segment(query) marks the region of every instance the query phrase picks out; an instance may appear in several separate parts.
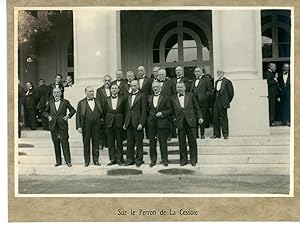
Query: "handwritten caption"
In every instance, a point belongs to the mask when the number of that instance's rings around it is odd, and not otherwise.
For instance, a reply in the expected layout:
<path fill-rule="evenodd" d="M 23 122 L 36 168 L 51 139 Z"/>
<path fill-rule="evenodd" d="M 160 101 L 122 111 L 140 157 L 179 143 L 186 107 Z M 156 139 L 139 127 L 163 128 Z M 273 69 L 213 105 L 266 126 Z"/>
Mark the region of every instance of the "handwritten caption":
<path fill-rule="evenodd" d="M 130 209 L 126 210 L 122 209 L 118 209 L 117 211 L 117 215 L 120 216 L 174 216 L 178 215 L 183 216 L 195 216 L 199 215 L 199 211 L 194 209 L 193 210 L 177 209 L 165 209 L 153 210 L 135 209 Z"/>

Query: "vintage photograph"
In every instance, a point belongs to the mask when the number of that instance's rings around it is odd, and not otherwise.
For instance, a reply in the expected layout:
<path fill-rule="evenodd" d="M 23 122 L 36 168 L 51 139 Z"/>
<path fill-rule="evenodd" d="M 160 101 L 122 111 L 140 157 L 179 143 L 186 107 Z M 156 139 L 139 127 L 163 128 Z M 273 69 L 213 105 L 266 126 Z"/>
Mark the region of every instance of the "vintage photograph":
<path fill-rule="evenodd" d="M 66 197 L 70 196 L 97 197 L 136 197 L 141 196 L 182 197 L 291 197 L 294 193 L 294 93 L 294 11 L 292 7 L 271 8 L 251 7 L 106 7 L 14 8 L 15 72 L 15 126 L 15 197 Z"/>

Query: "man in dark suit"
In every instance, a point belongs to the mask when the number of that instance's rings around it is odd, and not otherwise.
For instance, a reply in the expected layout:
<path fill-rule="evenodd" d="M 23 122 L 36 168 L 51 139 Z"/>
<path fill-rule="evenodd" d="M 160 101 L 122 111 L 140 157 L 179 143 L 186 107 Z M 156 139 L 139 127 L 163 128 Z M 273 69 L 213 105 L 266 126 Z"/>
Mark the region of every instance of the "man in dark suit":
<path fill-rule="evenodd" d="M 191 93 L 186 92 L 185 82 L 180 82 L 176 84 L 177 94 L 171 97 L 171 102 L 174 114 L 175 123 L 178 130 L 178 136 L 180 156 L 180 166 L 186 165 L 188 161 L 187 150 L 186 137 L 188 138 L 190 157 L 190 161 L 192 166 L 196 166 L 197 162 L 197 155 L 198 155 L 197 151 L 196 130 L 199 124 L 203 123 L 203 119 L 201 111 L 198 105 L 196 97 Z"/>
<path fill-rule="evenodd" d="M 54 100 L 50 100 L 46 107 L 44 112 L 44 116 L 48 119 L 49 123 L 49 130 L 51 131 L 51 135 L 54 146 L 55 152 L 56 162 L 55 167 L 62 165 L 61 151 L 61 147 L 62 149 L 65 161 L 68 167 L 72 167 L 71 160 L 70 150 L 69 143 L 68 126 L 68 122 L 67 120 L 71 118 L 76 112 L 75 110 L 69 102 L 69 101 L 61 98 L 62 93 L 60 88 L 53 89 L 53 94 Z M 67 115 L 67 109 L 69 112 Z"/>
<path fill-rule="evenodd" d="M 53 96 L 53 89 L 56 88 L 60 88 L 62 93 L 62 96 L 60 97 L 64 98 L 64 88 L 62 79 L 62 75 L 60 74 L 56 74 L 55 78 L 55 82 L 50 84 L 49 86 L 51 90 L 51 94 L 50 92 L 51 95 L 49 99 L 50 101 L 50 99 L 54 99 Z"/>
<path fill-rule="evenodd" d="M 152 70 L 151 78 L 153 80 L 151 81 L 158 80 L 158 72 L 160 69 L 160 67 L 158 66 L 154 66 Z"/>
<path fill-rule="evenodd" d="M 172 84 L 171 85 L 172 95 L 176 95 L 177 93 L 176 88 L 176 84 L 181 82 L 185 83 L 187 93 L 188 92 L 190 91 L 190 82 L 188 78 L 184 76 L 183 75 L 184 71 L 183 73 L 183 68 L 181 66 L 177 66 L 175 70 L 176 76 L 176 78 L 172 78 L 171 80 Z"/>
<path fill-rule="evenodd" d="M 142 93 L 148 98 L 150 95 L 152 91 L 151 88 L 152 80 L 146 76 L 145 71 L 145 70 L 144 66 L 139 66 L 138 69 L 138 78 L 140 90 L 141 94 Z"/>
<path fill-rule="evenodd" d="M 132 90 L 130 86 L 131 82 L 136 79 L 135 75 L 134 75 L 133 71 L 127 71 L 126 75 L 127 77 L 126 83 L 124 83 L 124 91 L 123 89 L 124 94 L 123 94 L 125 98 L 129 96 L 131 94 Z"/>
<path fill-rule="evenodd" d="M 25 114 L 28 126 L 32 129 L 30 130 L 36 130 L 37 124 L 36 112 L 37 98 L 36 90 L 33 87 L 32 83 L 29 81 L 27 82 L 26 83 L 26 87 L 27 89 L 25 93 L 25 105 L 24 103 L 25 110 Z"/>
<path fill-rule="evenodd" d="M 21 138 L 21 133 L 22 127 L 24 124 L 24 111 L 25 95 L 25 91 L 23 87 L 21 86 L 20 81 L 19 79 L 18 82 L 18 138 Z"/>
<path fill-rule="evenodd" d="M 44 116 L 43 116 L 45 108 L 47 106 L 50 95 L 50 87 L 46 85 L 44 79 L 40 79 L 39 82 L 39 86 L 36 91 L 37 93 L 37 109 L 39 112 L 42 122 L 42 126 L 44 130 L 48 130 L 48 119 Z"/>
<path fill-rule="evenodd" d="M 122 135 L 124 122 L 125 106 L 125 100 L 119 93 L 119 88 L 117 84 L 113 83 L 110 88 L 111 92 L 111 97 L 107 98 L 105 106 L 104 105 L 105 123 L 106 133 L 108 141 L 108 148 L 110 161 L 107 166 L 110 166 L 116 164 L 123 165 L 123 145 L 122 141 L 123 139 Z"/>
<path fill-rule="evenodd" d="M 171 80 L 168 80 L 166 77 L 166 71 L 165 69 L 161 69 L 158 71 L 158 75 L 157 80 L 160 84 L 161 86 L 161 90 L 160 94 L 166 96 L 172 96 Z"/>
<path fill-rule="evenodd" d="M 109 75 L 105 75 L 103 81 L 103 86 L 102 86 L 97 89 L 96 98 L 101 104 L 102 108 L 105 104 L 108 97 L 109 98 L 111 95 L 110 89 L 111 83 L 111 76 Z M 105 134 L 105 130 L 104 126 L 101 126 L 99 132 L 99 147 L 101 151 L 105 145 L 106 148 L 107 146 L 107 139 Z"/>
<path fill-rule="evenodd" d="M 268 87 L 268 91 L 269 111 L 269 121 L 271 126 L 275 126 L 276 105 L 277 100 L 279 96 L 279 91 L 278 76 L 277 72 L 275 75 L 276 68 L 276 64 L 274 63 L 269 63 L 268 68 L 269 69 L 265 72 L 264 77 L 267 81 Z"/>
<path fill-rule="evenodd" d="M 92 141 L 92 156 L 94 165 L 100 166 L 99 159 L 99 131 L 103 125 L 103 110 L 101 105 L 99 101 L 94 98 L 94 88 L 87 86 L 85 90 L 86 97 L 79 101 L 77 108 L 76 117 L 76 128 L 78 132 L 82 134 L 83 139 L 84 155 L 85 167 L 89 166 L 90 162 L 90 141 Z"/>
<path fill-rule="evenodd" d="M 125 112 L 125 123 L 123 127 L 127 132 L 127 161 L 125 166 L 132 165 L 136 163 L 137 168 L 144 163 L 143 158 L 143 129 L 145 125 L 147 112 L 147 100 L 146 96 L 139 91 L 139 85 L 138 80 L 132 80 L 131 85 L 132 93 L 128 97 L 126 101 Z M 134 148 L 136 145 L 136 153 L 135 155 Z"/>
<path fill-rule="evenodd" d="M 73 80 L 72 76 L 67 76 L 65 82 L 63 84 L 64 87 L 72 87 L 74 83 Z"/>
<path fill-rule="evenodd" d="M 214 128 L 212 139 L 219 138 L 221 137 L 221 133 L 220 130 L 222 127 L 222 131 L 224 138 L 224 139 L 228 139 L 229 133 L 228 122 L 227 109 L 230 108 L 230 102 L 232 101 L 234 94 L 234 89 L 232 83 L 229 79 L 225 78 L 223 69 L 219 68 L 217 71 L 218 79 L 216 82 L 214 93 L 213 119 L 213 124 Z"/>
<path fill-rule="evenodd" d="M 283 70 L 282 73 L 279 74 L 278 79 L 279 86 L 280 92 L 280 102 L 281 118 L 282 124 L 285 125 L 290 126 L 290 73 L 289 64 L 285 63 L 283 66 Z"/>
<path fill-rule="evenodd" d="M 116 80 L 112 82 L 112 84 L 116 84 L 118 86 L 119 90 L 119 91 L 118 95 L 120 96 L 124 96 L 124 88 L 126 84 L 128 84 L 126 80 L 125 80 L 123 76 L 123 72 L 121 70 L 117 70 L 119 71 L 116 71 Z"/>
<path fill-rule="evenodd" d="M 164 166 L 168 166 L 168 159 L 167 140 L 169 135 L 169 131 L 171 122 L 170 121 L 170 117 L 172 110 L 170 102 L 169 97 L 161 95 L 161 83 L 155 80 L 152 84 L 154 94 L 149 97 L 148 102 L 148 110 L 149 114 L 147 120 L 148 127 L 149 131 L 150 153 L 150 157 L 151 161 L 149 167 L 153 167 L 156 163 L 157 159 L 157 153 L 156 149 L 157 145 L 157 137 L 159 142 L 162 162 Z"/>
<path fill-rule="evenodd" d="M 204 68 L 198 67 L 196 67 L 194 71 L 195 78 L 191 83 L 191 91 L 196 97 L 203 116 L 204 122 L 200 125 L 200 129 L 201 139 L 205 139 L 205 128 L 207 123 L 208 117 L 207 110 L 208 112 L 208 100 L 209 96 L 213 93 L 213 87 L 210 81 L 205 75 Z"/>

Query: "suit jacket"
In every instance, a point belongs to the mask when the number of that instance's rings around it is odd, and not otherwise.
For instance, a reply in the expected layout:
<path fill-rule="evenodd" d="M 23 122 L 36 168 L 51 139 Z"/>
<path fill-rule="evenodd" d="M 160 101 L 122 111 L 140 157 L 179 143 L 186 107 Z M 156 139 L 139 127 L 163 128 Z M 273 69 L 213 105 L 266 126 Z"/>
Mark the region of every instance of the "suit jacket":
<path fill-rule="evenodd" d="M 102 86 L 101 87 L 97 89 L 96 94 L 96 99 L 100 101 L 101 104 L 103 107 L 106 102 L 106 100 L 108 97 L 106 94 L 105 88 L 104 85 Z"/>
<path fill-rule="evenodd" d="M 264 75 L 264 77 L 267 81 L 268 87 L 268 92 L 269 98 L 277 98 L 279 96 L 278 93 L 279 88 L 278 87 L 278 81 L 277 81 L 273 78 L 275 77 L 274 73 L 268 70 L 267 70 Z"/>
<path fill-rule="evenodd" d="M 50 95 L 50 91 L 51 93 L 50 87 L 46 85 L 42 85 L 37 88 L 37 96 L 38 100 L 37 109 L 44 109 L 46 106 L 48 102 Z"/>
<path fill-rule="evenodd" d="M 125 85 L 128 84 L 128 81 L 124 79 L 122 79 L 119 86 L 119 94 L 120 96 L 124 96 Z M 117 80 L 116 80 L 111 83 L 113 84 L 117 84 Z"/>
<path fill-rule="evenodd" d="M 170 96 L 168 97 L 172 96 L 172 84 L 171 80 L 166 79 L 163 84 L 162 87 L 161 91 L 161 95 L 168 96 Z M 153 95 L 153 90 L 152 93 Z"/>
<path fill-rule="evenodd" d="M 50 96 L 49 100 L 54 100 L 53 93 L 53 89 L 56 88 L 56 84 L 54 83 L 52 83 L 49 85 L 50 89 Z M 59 88 L 61 89 L 62 95 L 61 97 L 64 98 L 64 89 L 63 82 L 62 82 L 60 83 L 59 84 Z"/>
<path fill-rule="evenodd" d="M 195 85 L 196 79 L 192 80 L 191 85 L 191 91 L 196 97 L 198 101 L 200 107 L 209 105 L 208 104 L 208 101 L 207 101 L 209 97 L 213 92 L 213 87 L 210 80 L 204 75 L 203 75 L 199 81 L 198 85 L 196 88 Z"/>
<path fill-rule="evenodd" d="M 185 119 L 189 126 L 192 127 L 197 127 L 198 125 L 198 119 L 203 118 L 202 113 L 198 105 L 198 103 L 196 97 L 191 93 L 185 93 L 184 106 L 184 108 L 181 107 L 177 94 L 172 96 L 171 99 L 172 106 L 174 114 L 173 115 L 175 119 L 175 123 L 178 129 L 182 129 L 184 120 Z"/>
<path fill-rule="evenodd" d="M 144 94 L 147 98 L 151 95 L 152 89 L 152 79 L 147 77 L 146 75 L 144 78 L 143 85 L 140 85 L 140 92 Z"/>
<path fill-rule="evenodd" d="M 234 96 L 234 89 L 231 81 L 228 79 L 224 77 L 223 77 L 221 86 L 220 91 L 219 91 L 222 104 L 223 108 L 230 108 L 230 103 L 232 100 Z M 216 99 L 216 94 L 217 90 L 216 89 L 217 83 L 215 84 L 214 97 L 214 102 Z"/>
<path fill-rule="evenodd" d="M 86 113 L 86 109 L 88 105 L 89 106 L 86 98 L 84 98 L 78 102 L 76 116 L 76 130 L 79 128 L 84 128 L 84 122 Z M 96 98 L 95 101 L 95 108 L 93 109 L 98 109 L 98 111 L 100 115 L 99 121 L 96 121 L 100 124 L 104 123 L 103 122 L 103 109 L 100 103 Z"/>
<path fill-rule="evenodd" d="M 137 128 L 138 124 L 141 124 L 144 128 L 146 119 L 147 111 L 147 100 L 146 96 L 139 91 L 136 95 L 135 99 L 132 106 L 131 105 L 132 94 L 129 95 L 126 100 L 125 111 L 125 127 L 128 128 L 131 121 L 134 128 Z"/>
<path fill-rule="evenodd" d="M 112 97 L 107 98 L 106 101 L 104 108 L 105 120 L 105 127 L 112 127 L 113 125 L 114 124 L 116 128 L 122 128 L 124 123 L 125 109 L 125 98 L 121 97 L 123 96 L 118 96 L 118 100 L 116 109 L 114 110 L 113 111 L 112 104 Z"/>
<path fill-rule="evenodd" d="M 279 90 L 280 90 L 281 95 L 285 95 L 290 96 L 290 72 L 288 72 L 288 77 L 286 83 L 284 83 L 283 74 L 283 72 L 281 72 L 278 77 Z"/>
<path fill-rule="evenodd" d="M 123 95 L 125 98 L 129 96 L 130 94 L 129 90 L 130 88 L 130 84 L 129 86 L 127 79 L 123 85 Z"/>
<path fill-rule="evenodd" d="M 177 94 L 176 87 L 177 82 L 177 78 L 175 77 L 176 78 L 172 78 L 171 81 L 171 89 L 172 95 L 176 95 Z M 186 87 L 186 92 L 189 92 L 190 90 L 191 81 L 186 77 L 182 77 L 179 82 L 184 82 Z"/>
<path fill-rule="evenodd" d="M 37 94 L 35 89 L 31 88 L 32 89 L 26 90 L 25 95 L 25 100 L 24 104 L 25 109 L 35 109 L 37 104 Z"/>
<path fill-rule="evenodd" d="M 44 115 L 47 119 L 50 115 L 52 119 L 53 120 L 49 121 L 49 130 L 53 132 L 56 128 L 57 125 L 60 131 L 62 131 L 61 135 L 66 135 L 68 138 L 68 121 L 63 119 L 63 117 L 67 115 L 67 110 L 69 110 L 68 117 L 71 118 L 76 112 L 76 111 L 72 106 L 68 100 L 62 99 L 61 98 L 60 104 L 58 110 L 56 110 L 55 104 L 55 100 L 50 100 L 46 107 L 44 114 Z"/>
<path fill-rule="evenodd" d="M 172 114 L 172 109 L 169 97 L 161 94 L 159 97 L 157 107 L 155 108 L 153 104 L 153 95 L 150 96 L 148 100 L 148 114 L 149 112 L 148 118 L 147 120 L 150 125 L 156 121 L 157 119 L 158 124 L 158 128 L 164 128 L 169 129 L 171 125 L 171 119 L 170 115 Z M 158 112 L 162 112 L 162 117 L 157 118 L 156 115 Z"/>

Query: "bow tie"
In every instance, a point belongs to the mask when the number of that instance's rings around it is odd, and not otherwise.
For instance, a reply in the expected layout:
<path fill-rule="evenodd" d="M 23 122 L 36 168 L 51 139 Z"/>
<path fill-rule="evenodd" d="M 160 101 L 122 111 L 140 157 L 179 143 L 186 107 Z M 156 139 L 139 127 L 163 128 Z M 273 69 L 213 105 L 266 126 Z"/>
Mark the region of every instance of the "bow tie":
<path fill-rule="evenodd" d="M 161 83 L 164 83 L 164 80 L 158 80 L 160 79 L 156 80 Z"/>
<path fill-rule="evenodd" d="M 177 79 L 182 79 L 184 77 L 182 76 L 177 76 Z"/>
<path fill-rule="evenodd" d="M 161 94 L 159 93 L 157 94 L 153 95 L 155 96 L 159 96 Z"/>
<path fill-rule="evenodd" d="M 288 74 L 288 72 L 283 72 L 284 75 Z"/>
<path fill-rule="evenodd" d="M 184 94 L 178 94 L 179 97 L 184 96 Z"/>
<path fill-rule="evenodd" d="M 60 97 L 59 99 L 55 99 L 55 102 L 59 102 L 61 99 Z"/>
<path fill-rule="evenodd" d="M 118 96 L 119 95 L 113 96 L 114 95 L 110 96 L 114 99 L 116 99 Z"/>
<path fill-rule="evenodd" d="M 136 93 L 132 93 L 132 95 L 135 95 L 139 92 L 134 92 Z"/>
<path fill-rule="evenodd" d="M 91 98 L 87 98 L 88 101 L 93 101 L 95 99 Z"/>
<path fill-rule="evenodd" d="M 223 79 L 224 78 L 220 78 L 216 81 L 219 82 L 217 81 L 222 81 Z"/>

